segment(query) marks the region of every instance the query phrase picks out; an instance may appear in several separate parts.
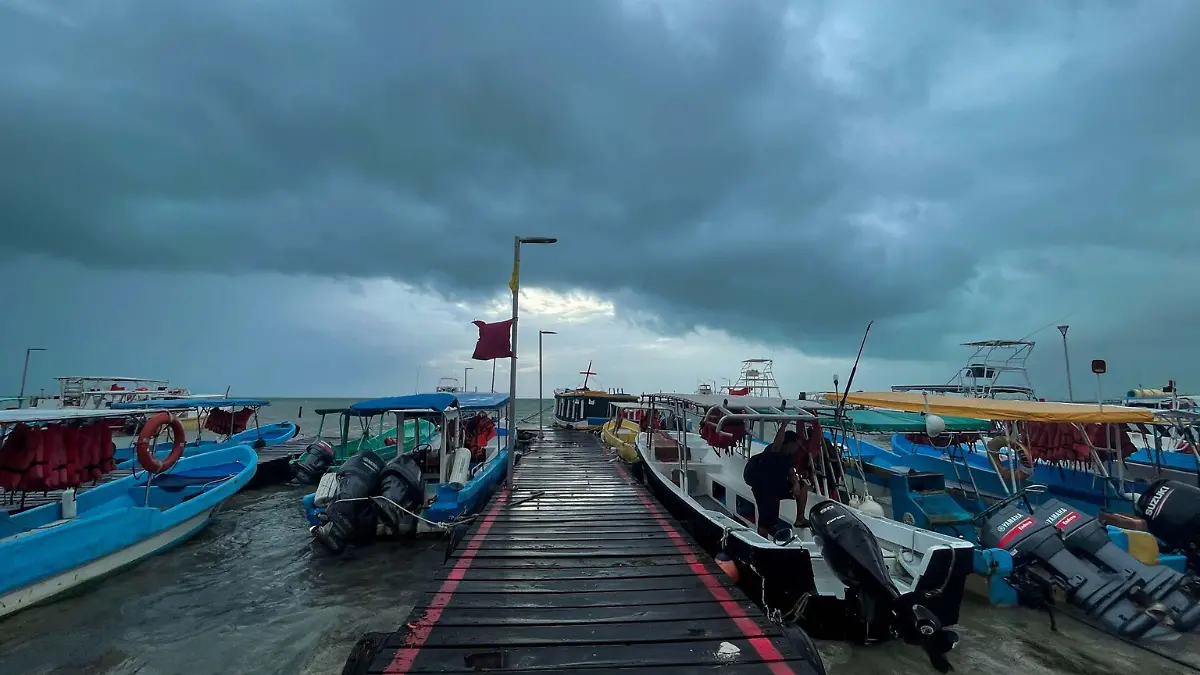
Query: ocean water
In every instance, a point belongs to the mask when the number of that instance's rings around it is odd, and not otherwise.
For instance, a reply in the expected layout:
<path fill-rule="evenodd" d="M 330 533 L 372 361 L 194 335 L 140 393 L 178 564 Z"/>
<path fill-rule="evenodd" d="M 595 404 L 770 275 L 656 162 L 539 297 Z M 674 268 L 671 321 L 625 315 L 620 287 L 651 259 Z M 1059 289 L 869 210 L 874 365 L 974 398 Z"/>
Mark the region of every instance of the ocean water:
<path fill-rule="evenodd" d="M 283 487 L 238 494 L 214 519 L 210 526 L 190 541 L 67 598 L 0 620 L 0 675 L 44 674 L 83 675 L 290 675 L 339 673 L 349 651 L 362 632 L 397 630 L 443 557 L 442 540 L 423 540 L 416 545 L 380 543 L 333 559 L 313 549 L 299 505 L 305 489 Z M 965 605 L 960 630 L 963 640 L 951 657 L 958 673 L 1045 675 L 1120 675 L 1194 672 L 1200 664 L 1200 652 L 1191 641 L 1156 647 L 1195 664 L 1184 667 L 1108 638 L 1065 617 L 1058 618 L 1059 632 L 1051 632 L 1046 614 L 1021 609 L 995 610 L 978 603 Z M 824 642 L 819 646 L 830 674 L 934 674 L 919 649 L 896 643 L 867 647 Z M 313 409 L 342 407 L 353 401 L 342 399 L 277 399 L 260 414 L 262 423 L 290 419 L 300 422 L 303 435 L 313 435 L 320 421 Z M 537 415 L 537 400 L 518 401 L 518 419 Z M 324 435 L 337 435 L 336 423 Z"/>

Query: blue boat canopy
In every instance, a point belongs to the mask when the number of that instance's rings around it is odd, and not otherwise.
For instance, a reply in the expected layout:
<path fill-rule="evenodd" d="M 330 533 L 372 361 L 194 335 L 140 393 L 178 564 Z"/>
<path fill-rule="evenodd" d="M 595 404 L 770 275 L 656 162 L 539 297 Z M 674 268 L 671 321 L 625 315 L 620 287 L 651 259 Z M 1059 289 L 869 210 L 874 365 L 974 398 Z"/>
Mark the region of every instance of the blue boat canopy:
<path fill-rule="evenodd" d="M 433 393 L 371 399 L 355 403 L 346 411 L 347 415 L 366 417 L 392 412 L 418 411 L 431 412 L 443 412 L 452 408 L 463 410 L 482 410 L 502 408 L 508 404 L 509 398 L 508 394 L 492 393 Z"/>
<path fill-rule="evenodd" d="M 442 412 L 455 405 L 457 399 L 454 394 L 446 393 L 436 393 L 432 394 L 419 394 L 403 396 L 377 398 L 358 402 L 350 406 L 347 411 L 347 415 L 368 417 L 389 412 L 420 411 Z"/>
<path fill-rule="evenodd" d="M 463 410 L 483 410 L 503 408 L 508 405 L 510 399 L 508 393 L 457 393 L 458 407 Z"/>
<path fill-rule="evenodd" d="M 241 398 L 199 398 L 197 399 L 163 399 L 118 403 L 111 405 L 109 409 L 118 410 L 172 410 L 197 408 L 244 407 L 261 407 L 270 405 L 268 400 Z"/>

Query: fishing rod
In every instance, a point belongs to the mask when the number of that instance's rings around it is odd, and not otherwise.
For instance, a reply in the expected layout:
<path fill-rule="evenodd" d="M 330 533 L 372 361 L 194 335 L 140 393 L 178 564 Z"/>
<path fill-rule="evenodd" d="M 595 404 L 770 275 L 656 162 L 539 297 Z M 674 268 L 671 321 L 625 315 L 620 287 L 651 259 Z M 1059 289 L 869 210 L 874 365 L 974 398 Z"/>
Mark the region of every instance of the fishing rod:
<path fill-rule="evenodd" d="M 857 356 L 843 391 L 842 397 L 835 412 L 835 420 L 841 421 L 847 398 L 861 358 L 869 332 L 873 324 L 873 320 L 868 323 L 864 333 Z"/>

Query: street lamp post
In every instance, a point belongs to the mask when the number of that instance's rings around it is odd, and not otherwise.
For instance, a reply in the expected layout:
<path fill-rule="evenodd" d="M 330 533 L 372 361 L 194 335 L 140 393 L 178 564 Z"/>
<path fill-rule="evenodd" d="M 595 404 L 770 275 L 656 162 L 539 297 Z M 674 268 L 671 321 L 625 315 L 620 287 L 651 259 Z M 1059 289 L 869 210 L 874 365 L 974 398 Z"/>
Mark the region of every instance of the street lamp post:
<path fill-rule="evenodd" d="M 539 354 L 538 361 L 539 383 L 539 398 L 538 402 L 539 408 L 538 418 L 539 424 L 539 438 L 543 430 L 543 414 L 544 402 L 542 384 L 542 356 L 543 352 L 542 345 L 542 337 L 547 334 L 552 335 L 558 334 L 554 331 L 539 330 Z"/>
<path fill-rule="evenodd" d="M 1068 389 L 1069 401 L 1074 402 L 1068 347 L 1067 344 L 1067 333 L 1070 325 L 1059 325 L 1057 327 L 1061 334 L 1063 340 L 1064 356 Z"/>
<path fill-rule="evenodd" d="M 37 351 L 46 351 L 46 348 L 35 348 L 29 347 L 26 350 L 20 388 L 18 395 L 18 406 L 19 408 L 24 406 L 24 394 L 27 378 L 28 367 L 31 353 Z"/>
<path fill-rule="evenodd" d="M 506 482 L 510 488 L 514 486 L 513 475 L 515 467 L 516 433 L 516 406 L 518 315 L 520 250 L 522 244 L 553 244 L 557 242 L 557 238 L 543 237 L 526 237 L 514 236 L 514 245 L 513 272 L 510 282 L 510 289 L 512 293 L 511 355 L 510 360 L 510 397 L 508 409 L 508 422 L 507 443 L 508 453 L 506 473 Z"/>
<path fill-rule="evenodd" d="M 467 385 L 468 371 L 473 369 L 473 367 L 464 367 L 464 374 L 462 390 L 464 392 L 470 391 Z"/>

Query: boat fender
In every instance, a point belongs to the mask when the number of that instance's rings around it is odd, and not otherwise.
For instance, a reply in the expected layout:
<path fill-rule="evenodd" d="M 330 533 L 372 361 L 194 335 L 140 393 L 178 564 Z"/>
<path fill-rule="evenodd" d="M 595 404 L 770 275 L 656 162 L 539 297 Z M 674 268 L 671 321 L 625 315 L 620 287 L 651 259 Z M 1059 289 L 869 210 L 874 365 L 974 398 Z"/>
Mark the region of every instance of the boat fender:
<path fill-rule="evenodd" d="M 471 451 L 464 447 L 460 447 L 454 452 L 452 466 L 449 477 L 449 485 L 456 489 L 461 489 L 465 483 L 469 481 L 470 477 L 470 471 Z"/>
<path fill-rule="evenodd" d="M 315 493 L 314 502 L 314 506 L 318 508 L 323 508 L 329 505 L 333 500 L 336 494 L 337 488 L 337 474 L 333 472 L 329 472 L 322 475 L 320 479 Z"/>
<path fill-rule="evenodd" d="M 138 436 L 136 443 L 136 451 L 139 464 L 147 471 L 154 474 L 159 474 L 172 468 L 183 455 L 186 440 L 186 436 L 182 422 L 177 418 L 173 417 L 167 412 L 160 412 L 149 418 Z M 173 446 L 167 457 L 160 462 L 154 455 L 150 442 L 163 426 L 169 426 L 173 436 Z"/>
<path fill-rule="evenodd" d="M 986 445 L 988 457 L 1001 478 L 1007 481 L 1012 481 L 1015 473 L 1020 481 L 1029 478 L 1034 473 L 1034 463 L 1031 455 L 1025 446 L 1004 436 L 996 436 L 989 440 Z M 1003 446 L 1010 448 L 1017 459 L 1007 464 L 1001 461 L 1000 450 Z"/>

